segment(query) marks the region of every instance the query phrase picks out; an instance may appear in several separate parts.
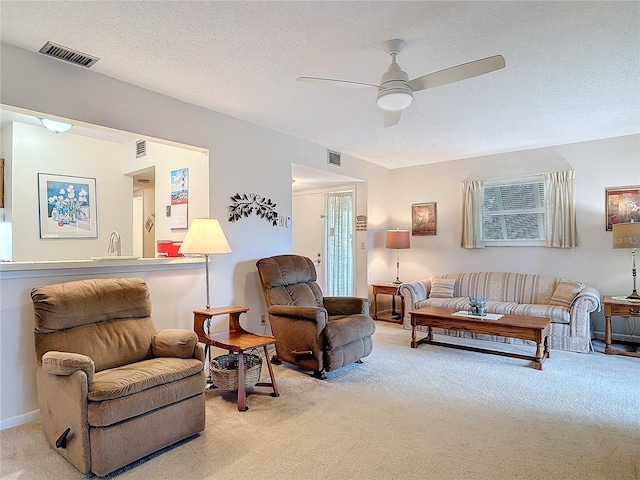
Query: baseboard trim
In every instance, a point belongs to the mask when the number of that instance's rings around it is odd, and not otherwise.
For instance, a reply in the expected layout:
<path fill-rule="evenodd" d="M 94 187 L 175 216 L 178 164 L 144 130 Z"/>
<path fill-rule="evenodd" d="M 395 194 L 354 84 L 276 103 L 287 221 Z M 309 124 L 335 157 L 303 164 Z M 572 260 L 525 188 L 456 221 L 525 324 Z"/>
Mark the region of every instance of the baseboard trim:
<path fill-rule="evenodd" d="M 640 343 L 640 335 L 632 335 L 616 333 L 612 333 L 612 340 L 629 342 Z M 594 338 L 604 341 L 605 337 L 605 332 L 594 331 Z"/>
<path fill-rule="evenodd" d="M 16 416 L 5 419 L 0 420 L 0 431 L 29 423 L 39 419 L 40 415 L 39 410 L 35 410 L 30 412 Z"/>

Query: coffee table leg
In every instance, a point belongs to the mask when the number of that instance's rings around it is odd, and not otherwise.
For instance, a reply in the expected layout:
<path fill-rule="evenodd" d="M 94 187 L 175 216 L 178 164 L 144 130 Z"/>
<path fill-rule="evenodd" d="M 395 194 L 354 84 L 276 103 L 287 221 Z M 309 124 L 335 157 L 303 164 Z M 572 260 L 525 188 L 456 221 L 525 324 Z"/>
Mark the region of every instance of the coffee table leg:
<path fill-rule="evenodd" d="M 544 355 L 546 358 L 550 358 L 549 341 L 549 336 L 548 334 L 545 338 L 544 345 Z"/>
<path fill-rule="evenodd" d="M 413 316 L 411 318 L 412 329 L 411 340 L 411 347 L 413 348 L 417 348 L 416 337 L 416 329 L 415 320 Z"/>
<path fill-rule="evenodd" d="M 535 362 L 534 365 L 536 369 L 541 370 L 542 370 L 542 359 L 543 361 L 542 352 L 542 345 L 541 343 L 537 343 L 535 358 Z"/>
<path fill-rule="evenodd" d="M 246 403 L 246 395 L 245 376 L 244 357 L 243 350 L 239 350 L 238 355 L 238 380 L 237 403 L 239 411 L 244 411 L 248 410 Z"/>

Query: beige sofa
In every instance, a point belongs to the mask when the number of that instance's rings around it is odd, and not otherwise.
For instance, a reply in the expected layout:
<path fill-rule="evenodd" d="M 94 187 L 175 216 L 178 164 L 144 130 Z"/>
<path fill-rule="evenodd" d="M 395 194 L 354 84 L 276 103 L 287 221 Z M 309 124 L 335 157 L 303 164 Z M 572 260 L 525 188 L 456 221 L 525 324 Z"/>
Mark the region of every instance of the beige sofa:
<path fill-rule="evenodd" d="M 168 329 L 157 332 L 151 317 L 151 302 L 148 287 L 140 278 L 82 280 L 33 288 L 31 295 L 35 312 L 35 345 L 37 366 L 37 383 L 42 427 L 48 443 L 84 474 L 90 472 L 102 476 L 160 449 L 203 431 L 205 427 L 205 398 L 204 352 L 192 330 Z"/>
<path fill-rule="evenodd" d="M 590 352 L 592 332 L 590 318 L 590 313 L 601 308 L 600 295 L 598 291 L 579 282 L 549 276 L 503 272 L 468 272 L 436 275 L 428 279 L 402 284 L 400 290 L 404 304 L 403 328 L 411 329 L 410 311 L 426 306 L 433 306 L 467 311 L 470 296 L 488 298 L 486 312 L 491 313 L 548 317 L 552 319 L 550 338 L 550 348 L 585 353 Z M 434 330 L 435 333 L 444 333 L 450 335 L 513 343 L 522 343 L 526 341 L 502 337 L 472 334 L 465 332 Z"/>

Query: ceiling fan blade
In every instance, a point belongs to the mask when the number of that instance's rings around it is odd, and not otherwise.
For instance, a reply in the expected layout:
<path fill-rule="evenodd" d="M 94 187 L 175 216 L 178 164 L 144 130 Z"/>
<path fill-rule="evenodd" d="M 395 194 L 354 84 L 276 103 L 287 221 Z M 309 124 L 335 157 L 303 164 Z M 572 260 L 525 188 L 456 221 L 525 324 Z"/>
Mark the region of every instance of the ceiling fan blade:
<path fill-rule="evenodd" d="M 505 67 L 506 63 L 502 55 L 496 55 L 456 66 L 422 76 L 409 81 L 408 84 L 414 92 L 425 89 L 456 82 L 491 72 Z"/>
<path fill-rule="evenodd" d="M 383 120 L 385 128 L 393 126 L 399 123 L 400 118 L 401 114 L 401 110 L 383 110 Z"/>
<path fill-rule="evenodd" d="M 369 84 L 360 82 L 356 82 L 343 80 L 329 79 L 327 78 L 311 77 L 302 76 L 297 78 L 297 81 L 317 83 L 321 83 L 328 82 L 335 83 L 342 86 L 351 87 L 368 87 L 379 88 L 378 85 Z"/>

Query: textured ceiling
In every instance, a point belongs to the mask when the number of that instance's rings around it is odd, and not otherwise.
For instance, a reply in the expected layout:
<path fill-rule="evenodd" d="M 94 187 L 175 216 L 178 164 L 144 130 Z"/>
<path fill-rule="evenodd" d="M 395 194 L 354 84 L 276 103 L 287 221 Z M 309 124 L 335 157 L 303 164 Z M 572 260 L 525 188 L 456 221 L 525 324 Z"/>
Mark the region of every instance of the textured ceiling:
<path fill-rule="evenodd" d="M 624 135 L 640 132 L 640 2 L 485 2 L 330 2 L 84 1 L 67 2 L 1 1 L 1 41 L 37 52 L 48 40 L 101 58 L 91 70 L 176 98 L 318 143 L 328 148 L 392 168 Z M 504 55 L 506 68 L 483 76 L 418 92 L 397 126 L 384 129 L 374 90 L 295 82 L 298 76 L 321 76 L 376 84 L 390 63 L 380 44 L 389 38 L 402 38 L 408 43 L 397 59 L 410 78 L 496 54 Z"/>

